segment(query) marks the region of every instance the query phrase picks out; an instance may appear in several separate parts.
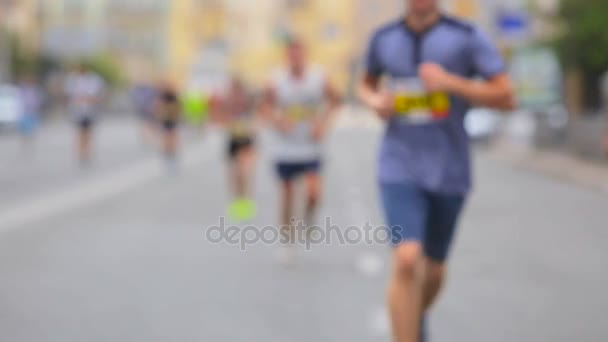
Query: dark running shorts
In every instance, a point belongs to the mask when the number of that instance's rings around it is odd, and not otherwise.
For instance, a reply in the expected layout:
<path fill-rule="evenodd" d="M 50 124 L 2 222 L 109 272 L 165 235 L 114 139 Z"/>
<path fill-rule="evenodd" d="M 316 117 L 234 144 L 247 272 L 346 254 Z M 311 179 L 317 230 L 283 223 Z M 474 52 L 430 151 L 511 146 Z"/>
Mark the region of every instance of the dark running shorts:
<path fill-rule="evenodd" d="M 164 130 L 167 132 L 173 131 L 176 129 L 177 125 L 178 124 L 176 120 L 168 120 L 166 119 L 161 122 L 163 130 Z"/>
<path fill-rule="evenodd" d="M 395 246 L 408 241 L 416 241 L 423 244 L 425 255 L 435 261 L 442 262 L 447 258 L 452 240 L 457 226 L 457 222 L 466 199 L 466 195 L 454 194 L 444 194 L 429 192 L 413 184 L 381 184 L 380 189 L 387 223 L 391 239 L 391 244 Z"/>
<path fill-rule="evenodd" d="M 276 164 L 276 172 L 280 179 L 284 181 L 288 181 L 307 173 L 319 173 L 321 166 L 321 160 L 311 160 L 313 161 L 299 162 L 280 162 Z"/>
<path fill-rule="evenodd" d="M 229 139 L 227 152 L 229 159 L 233 159 L 237 156 L 239 152 L 245 149 L 252 147 L 254 141 L 252 137 L 232 137 Z"/>
<path fill-rule="evenodd" d="M 76 125 L 82 130 L 90 130 L 94 122 L 92 118 L 88 117 L 84 117 L 76 120 Z"/>

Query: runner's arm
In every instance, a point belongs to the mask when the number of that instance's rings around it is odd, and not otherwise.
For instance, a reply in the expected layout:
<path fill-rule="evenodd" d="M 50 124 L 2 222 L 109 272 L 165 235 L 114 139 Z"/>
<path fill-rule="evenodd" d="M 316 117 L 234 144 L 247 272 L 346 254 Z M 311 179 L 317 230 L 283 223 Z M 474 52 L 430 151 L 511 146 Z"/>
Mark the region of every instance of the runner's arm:
<path fill-rule="evenodd" d="M 470 41 L 470 53 L 473 70 L 476 75 L 480 76 L 482 80 L 474 80 L 451 74 L 444 72 L 448 76 L 445 81 L 445 87 L 447 91 L 456 95 L 464 98 L 474 104 L 501 110 L 513 110 L 515 106 L 515 101 L 510 80 L 506 72 L 506 64 L 500 52 L 489 36 L 476 28 L 472 33 Z M 430 69 L 439 69 L 431 66 Z M 421 69 L 425 68 L 424 64 Z"/>
<path fill-rule="evenodd" d="M 274 88 L 271 84 L 267 84 L 263 89 L 261 95 L 260 100 L 257 105 L 257 116 L 262 120 L 260 121 L 268 122 L 272 121 L 274 116 L 274 111 L 276 107 L 276 94 Z"/>
<path fill-rule="evenodd" d="M 322 115 L 323 120 L 327 123 L 329 123 L 335 115 L 334 115 L 340 106 L 342 101 L 341 96 L 336 88 L 327 80 L 324 87 L 324 93 L 326 105 L 324 111 Z"/>
<path fill-rule="evenodd" d="M 363 78 L 358 85 L 357 92 L 360 99 L 365 105 L 376 111 L 381 118 L 385 119 L 389 117 L 393 114 L 393 104 L 392 97 L 388 94 L 384 93 L 380 91 L 380 77 L 367 73 Z"/>
<path fill-rule="evenodd" d="M 509 111 L 515 109 L 515 102 L 510 79 L 505 73 L 501 73 L 485 81 L 472 80 L 453 75 L 449 75 L 446 82 L 448 91 L 454 94 L 462 97 L 474 104 L 500 110 L 505 110 Z"/>
<path fill-rule="evenodd" d="M 326 81 L 324 87 L 325 106 L 324 106 L 322 111 L 315 121 L 313 128 L 312 135 L 314 139 L 318 140 L 322 139 L 331 125 L 334 118 L 341 103 L 341 97 L 339 93 L 335 87 L 328 81 Z"/>
<path fill-rule="evenodd" d="M 373 76 L 367 73 L 363 78 L 358 85 L 357 89 L 357 93 L 361 101 L 366 105 L 370 107 L 374 107 L 374 105 L 377 101 L 379 86 L 379 77 Z"/>

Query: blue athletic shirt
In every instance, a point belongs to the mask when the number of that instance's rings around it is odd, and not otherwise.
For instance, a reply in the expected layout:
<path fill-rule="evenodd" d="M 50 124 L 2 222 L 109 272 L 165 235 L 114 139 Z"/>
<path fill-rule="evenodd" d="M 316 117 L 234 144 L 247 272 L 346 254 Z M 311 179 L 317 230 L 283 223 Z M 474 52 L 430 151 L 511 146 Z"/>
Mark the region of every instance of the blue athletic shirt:
<path fill-rule="evenodd" d="M 396 115 L 388 122 L 380 150 L 378 173 L 379 180 L 381 184 L 402 183 L 414 183 L 430 192 L 466 194 L 471 189 L 471 165 L 468 136 L 464 127 L 464 118 L 471 104 L 464 99 L 453 95 L 440 93 L 426 94 L 417 78 L 419 64 L 426 62 L 438 63 L 449 72 L 468 78 L 480 77 L 488 79 L 505 71 L 505 64 L 497 49 L 486 35 L 472 25 L 443 15 L 438 22 L 422 33 L 417 33 L 409 28 L 404 19 L 389 24 L 376 31 L 371 40 L 367 55 L 367 75 L 384 78 L 384 87 L 391 87 L 396 95 Z"/>

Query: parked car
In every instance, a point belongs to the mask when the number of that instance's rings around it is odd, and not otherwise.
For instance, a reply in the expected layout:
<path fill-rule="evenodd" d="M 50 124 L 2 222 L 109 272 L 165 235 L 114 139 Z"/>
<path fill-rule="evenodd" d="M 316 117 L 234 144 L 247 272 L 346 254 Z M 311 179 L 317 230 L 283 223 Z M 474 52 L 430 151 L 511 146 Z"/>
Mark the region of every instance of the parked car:
<path fill-rule="evenodd" d="M 22 112 L 22 105 L 18 88 L 11 85 L 0 85 L 0 129 L 15 129 L 18 125 Z"/>

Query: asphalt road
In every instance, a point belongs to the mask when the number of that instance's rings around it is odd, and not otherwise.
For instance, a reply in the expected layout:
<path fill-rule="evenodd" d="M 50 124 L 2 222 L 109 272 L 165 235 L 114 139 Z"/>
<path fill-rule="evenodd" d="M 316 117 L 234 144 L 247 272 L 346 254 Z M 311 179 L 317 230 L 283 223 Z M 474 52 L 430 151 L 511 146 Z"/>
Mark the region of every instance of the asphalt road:
<path fill-rule="evenodd" d="M 18 139 L 0 136 L 1 177 L 0 214 L 0 342 L 64 341 L 389 341 L 389 334 L 384 307 L 384 289 L 387 278 L 389 248 L 364 242 L 343 245 L 333 238 L 330 245 L 314 245 L 309 252 L 300 247 L 295 266 L 285 269 L 276 260 L 277 245 L 260 243 L 248 245 L 246 251 L 227 243 L 212 244 L 207 238 L 208 228 L 219 224 L 228 203 L 221 132 L 210 130 L 201 136 L 190 133 L 178 176 L 167 174 L 156 153 L 139 142 L 135 121 L 114 119 L 101 123 L 96 161 L 91 170 L 79 170 L 72 160 L 70 127 L 60 122 L 43 129 L 33 152 L 22 153 Z M 606 281 L 608 198 L 601 193 L 512 166 L 480 152 L 476 156 L 477 186 L 467 206 L 450 263 L 450 279 L 443 296 L 431 315 L 433 341 L 604 341 L 608 339 Z M 327 143 L 325 195 L 320 216 L 331 218 L 331 223 L 341 227 L 382 224 L 374 178 L 374 156 L 380 129 L 364 120 L 344 120 L 330 136 Z M 277 223 L 277 195 L 268 155 L 269 137 L 262 133 L 254 190 L 259 215 L 250 223 L 261 227 Z"/>

